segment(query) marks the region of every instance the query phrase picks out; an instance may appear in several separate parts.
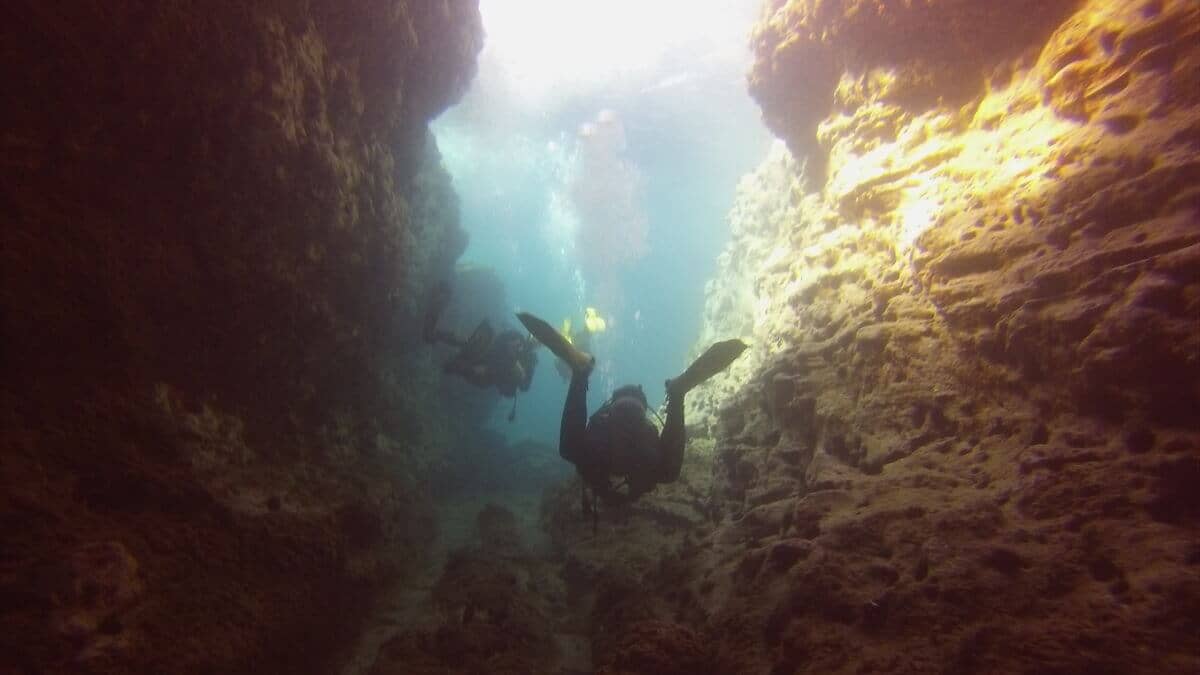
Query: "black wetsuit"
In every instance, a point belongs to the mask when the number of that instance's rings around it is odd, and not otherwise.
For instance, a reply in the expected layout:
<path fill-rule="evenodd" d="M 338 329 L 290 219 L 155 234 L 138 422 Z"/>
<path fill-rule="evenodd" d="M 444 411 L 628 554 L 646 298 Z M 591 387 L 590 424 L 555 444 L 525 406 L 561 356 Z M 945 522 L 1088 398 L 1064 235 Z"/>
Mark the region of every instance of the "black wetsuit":
<path fill-rule="evenodd" d="M 611 504 L 633 501 L 660 483 L 669 483 L 678 479 L 681 470 L 686 439 L 682 396 L 668 399 L 666 420 L 661 434 L 645 417 L 645 399 L 641 394 L 636 416 L 630 397 L 621 395 L 622 390 L 641 389 L 622 387 L 612 400 L 588 420 L 586 399 L 589 373 L 574 372 L 571 379 L 563 411 L 560 429 L 560 456 L 576 465 L 583 479 L 604 502 Z M 624 477 L 628 484 L 628 493 L 619 492 L 611 483 L 610 476 Z"/>
<path fill-rule="evenodd" d="M 423 334 L 425 341 L 431 344 L 441 342 L 458 348 L 458 352 L 442 366 L 444 372 L 460 376 L 469 383 L 482 388 L 495 386 L 502 396 L 515 398 L 517 391 L 528 391 L 537 362 L 534 343 L 516 331 L 508 329 L 495 336 L 488 319 L 482 320 L 468 339 L 462 340 L 450 332 L 437 329 L 438 321 L 448 299 L 448 291 L 443 289 L 434 299 L 425 319 Z"/>
<path fill-rule="evenodd" d="M 518 390 L 529 391 L 537 359 L 534 349 L 535 344 L 517 331 L 507 330 L 498 335 L 491 343 L 485 361 L 491 374 L 492 380 L 499 392 L 505 397 L 515 397 Z"/>

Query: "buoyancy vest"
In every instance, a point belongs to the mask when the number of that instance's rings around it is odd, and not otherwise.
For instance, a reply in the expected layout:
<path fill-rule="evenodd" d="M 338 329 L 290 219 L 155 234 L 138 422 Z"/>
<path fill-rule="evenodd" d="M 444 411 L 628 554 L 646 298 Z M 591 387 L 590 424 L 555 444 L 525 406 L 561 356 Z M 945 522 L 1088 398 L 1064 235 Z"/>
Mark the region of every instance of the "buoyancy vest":
<path fill-rule="evenodd" d="M 632 483 L 642 483 L 656 475 L 656 471 L 659 461 L 659 431 L 647 414 L 648 407 L 640 388 L 624 387 L 616 391 L 613 397 L 590 417 L 587 428 L 589 463 L 593 468 L 611 476 L 625 477 Z"/>

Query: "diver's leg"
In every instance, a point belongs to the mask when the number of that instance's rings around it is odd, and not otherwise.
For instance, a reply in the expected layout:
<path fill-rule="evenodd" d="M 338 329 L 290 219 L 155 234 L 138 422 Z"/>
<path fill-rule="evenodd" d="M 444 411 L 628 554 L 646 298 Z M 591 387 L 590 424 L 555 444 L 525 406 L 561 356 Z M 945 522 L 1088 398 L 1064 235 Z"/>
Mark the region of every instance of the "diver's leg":
<path fill-rule="evenodd" d="M 527 313 L 518 313 L 517 317 L 536 339 L 571 367 L 572 374 L 564 406 L 560 428 L 560 456 L 575 464 L 582 474 L 587 471 L 578 463 L 586 457 L 587 443 L 586 431 L 587 423 L 586 395 L 588 378 L 595 364 L 594 357 L 576 348 L 562 335 L 542 319 Z"/>
<path fill-rule="evenodd" d="M 748 346 L 738 338 L 717 343 L 711 346 L 686 369 L 679 377 L 665 382 L 668 396 L 666 421 L 659 442 L 659 483 L 668 483 L 677 480 L 681 470 L 686 439 L 683 404 L 685 393 L 727 368 Z"/>
<path fill-rule="evenodd" d="M 560 428 L 560 456 L 575 464 L 582 455 L 586 441 L 587 414 L 586 399 L 589 371 L 577 371 L 572 374 L 563 410 Z"/>
<path fill-rule="evenodd" d="M 659 483 L 667 483 L 674 482 L 680 475 L 686 441 L 686 433 L 684 420 L 683 393 L 668 397 L 667 404 L 667 412 L 662 433 L 659 440 Z"/>

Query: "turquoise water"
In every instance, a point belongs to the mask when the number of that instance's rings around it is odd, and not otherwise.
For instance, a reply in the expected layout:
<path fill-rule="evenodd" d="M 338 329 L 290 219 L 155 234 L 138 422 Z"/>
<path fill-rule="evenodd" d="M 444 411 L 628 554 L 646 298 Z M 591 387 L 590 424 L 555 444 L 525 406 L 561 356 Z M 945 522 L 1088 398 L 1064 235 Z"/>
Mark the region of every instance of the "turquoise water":
<path fill-rule="evenodd" d="M 493 267 L 505 284 L 511 311 L 530 311 L 557 326 L 567 316 L 579 325 L 586 307 L 594 307 L 607 322 L 607 329 L 592 338 L 597 367 L 590 384 L 589 410 L 594 410 L 618 385 L 642 384 L 652 405 L 663 402 L 663 381 L 678 374 L 687 364 L 701 327 L 705 284 L 728 237 L 726 218 L 738 179 L 761 161 L 771 140 L 743 82 L 750 56 L 744 43 L 754 14 L 750 8 L 716 5 L 706 17 L 705 31 L 681 25 L 678 40 L 661 31 L 656 43 L 639 44 L 636 29 L 625 46 L 608 45 L 610 61 L 561 55 L 562 71 L 535 57 L 521 59 L 540 37 L 510 29 L 522 24 L 508 12 L 546 8 L 545 2 L 483 2 L 481 6 L 489 41 L 480 57 L 480 71 L 463 101 L 433 124 L 445 166 L 452 174 L 470 244 L 461 261 Z M 512 441 L 528 437 L 556 446 L 566 381 L 554 367 L 552 356 L 543 348 L 531 390 L 519 397 L 516 421 L 507 423 L 508 401 L 498 404 L 492 426 Z M 579 49 L 589 49 L 587 34 L 579 35 Z M 557 49 L 571 43 L 570 36 L 559 36 Z"/>

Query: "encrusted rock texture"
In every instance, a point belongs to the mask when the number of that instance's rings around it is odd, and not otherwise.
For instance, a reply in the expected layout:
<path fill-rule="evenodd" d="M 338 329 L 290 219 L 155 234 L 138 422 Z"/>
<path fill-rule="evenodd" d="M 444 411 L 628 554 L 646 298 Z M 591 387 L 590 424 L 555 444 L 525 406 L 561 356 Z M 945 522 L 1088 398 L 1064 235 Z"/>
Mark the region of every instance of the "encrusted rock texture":
<path fill-rule="evenodd" d="M 996 673 L 1197 672 L 1200 665 L 1200 358 L 1200 6 L 1188 1 L 1016 3 L 803 0 L 769 5 L 754 39 L 758 57 L 750 80 L 768 121 L 785 141 L 741 186 L 730 218 L 734 237 L 710 286 L 703 345 L 727 335 L 750 338 L 754 346 L 721 378 L 689 395 L 688 420 L 695 434 L 715 439 L 713 504 L 719 521 L 704 539 L 664 561 L 655 617 L 698 629 L 716 673 Z"/>
<path fill-rule="evenodd" d="M 565 586 L 554 561 L 529 553 L 514 514 L 504 507 L 489 503 L 476 516 L 475 543 L 451 553 L 416 624 L 384 643 L 370 671 L 370 675 L 468 675 L 479 672 L 512 675 L 563 672 L 563 660 L 555 637 L 556 625 L 565 609 Z"/>
<path fill-rule="evenodd" d="M 57 8 L 22 2 L 8 8 L 0 39 L 7 101 L 0 112 L 3 173 L 0 260 L 4 314 L 3 443 L 0 508 L 5 541 L 0 566 L 0 668 L 5 672 L 330 672 L 357 628 L 371 589 L 397 576 L 436 532 L 420 469 L 447 446 L 441 414 L 425 393 L 438 377 L 419 341 L 419 303 L 430 283 L 449 274 L 465 243 L 453 194 L 425 124 L 462 94 L 483 39 L 474 2 L 315 2 L 307 3 L 80 2 Z"/>

